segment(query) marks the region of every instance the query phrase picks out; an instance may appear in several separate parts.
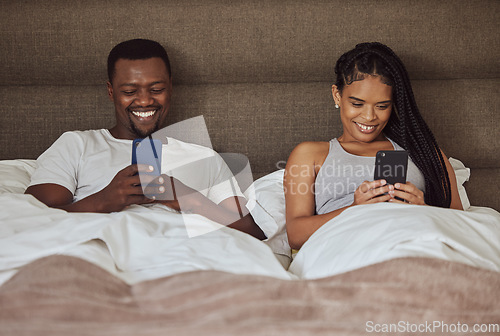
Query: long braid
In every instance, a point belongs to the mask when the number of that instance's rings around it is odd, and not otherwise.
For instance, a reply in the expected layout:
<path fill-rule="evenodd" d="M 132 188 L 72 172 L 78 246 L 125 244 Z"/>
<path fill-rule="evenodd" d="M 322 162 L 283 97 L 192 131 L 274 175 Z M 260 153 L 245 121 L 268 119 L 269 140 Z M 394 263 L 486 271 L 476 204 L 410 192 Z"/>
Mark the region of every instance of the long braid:
<path fill-rule="evenodd" d="M 384 133 L 395 142 L 408 151 L 410 157 L 423 174 L 425 179 L 425 202 L 430 205 L 449 207 L 451 202 L 451 190 L 449 177 L 446 169 L 445 162 L 434 136 L 422 117 L 417 106 L 407 71 L 399 57 L 388 47 L 378 42 L 357 44 L 356 48 L 346 53 L 340 57 L 334 70 L 337 75 L 336 85 L 341 93 L 343 87 L 350 84 L 354 81 L 363 79 L 368 75 L 378 75 L 384 83 L 392 86 L 394 107 L 387 125 L 384 129 Z"/>

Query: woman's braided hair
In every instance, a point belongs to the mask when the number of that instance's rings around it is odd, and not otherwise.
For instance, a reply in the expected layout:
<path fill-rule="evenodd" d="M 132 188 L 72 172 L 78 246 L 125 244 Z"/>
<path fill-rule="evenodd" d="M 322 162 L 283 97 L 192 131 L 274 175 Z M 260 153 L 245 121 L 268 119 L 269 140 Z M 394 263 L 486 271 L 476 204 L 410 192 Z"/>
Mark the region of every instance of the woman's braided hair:
<path fill-rule="evenodd" d="M 359 44 L 352 50 L 342 55 L 336 63 L 335 70 L 337 77 L 335 84 L 341 93 L 345 85 L 349 85 L 355 81 L 364 79 L 368 75 L 378 76 L 382 82 L 392 87 L 393 103 L 393 110 L 387 124 L 384 129 L 384 134 L 408 151 L 410 157 L 423 174 L 425 178 L 425 200 L 426 204 L 449 208 L 451 200 L 450 180 L 446 169 L 445 162 L 434 136 L 422 117 L 416 104 L 408 74 L 404 65 L 397 55 L 389 47 L 377 42 Z"/>

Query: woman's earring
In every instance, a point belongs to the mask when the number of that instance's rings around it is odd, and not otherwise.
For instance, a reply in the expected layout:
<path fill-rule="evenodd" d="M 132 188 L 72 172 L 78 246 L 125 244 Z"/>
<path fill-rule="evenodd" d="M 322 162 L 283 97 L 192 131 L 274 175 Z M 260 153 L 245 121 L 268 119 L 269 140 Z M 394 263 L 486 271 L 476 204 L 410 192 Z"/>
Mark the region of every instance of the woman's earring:
<path fill-rule="evenodd" d="M 335 104 L 335 108 L 337 108 L 338 110 L 339 106 L 338 104 L 337 104 Z"/>

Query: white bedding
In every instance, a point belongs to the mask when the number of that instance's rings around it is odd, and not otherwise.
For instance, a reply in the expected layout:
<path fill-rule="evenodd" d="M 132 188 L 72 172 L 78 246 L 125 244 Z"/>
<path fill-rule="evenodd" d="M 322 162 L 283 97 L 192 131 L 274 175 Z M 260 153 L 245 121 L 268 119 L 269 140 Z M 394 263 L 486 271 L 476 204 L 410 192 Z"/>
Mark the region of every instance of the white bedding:
<path fill-rule="evenodd" d="M 189 238 L 184 224 L 189 223 L 191 229 L 196 226 L 202 229 L 216 224 L 199 215 L 182 215 L 166 210 L 161 206 L 150 209 L 140 206 L 133 206 L 123 212 L 108 214 L 80 213 L 68 213 L 64 211 L 47 207 L 30 195 L 6 193 L 0 195 L 0 269 L 3 273 L 0 279 L 4 281 L 14 274 L 16 269 L 36 259 L 53 254 L 66 254 L 80 257 L 101 266 L 130 284 L 141 281 L 184 272 L 199 270 L 217 270 L 243 274 L 254 274 L 289 279 L 293 276 L 286 272 L 267 245 L 248 235 L 235 230 L 223 227 L 207 234 Z"/>
<path fill-rule="evenodd" d="M 296 255 L 288 270 L 299 277 L 306 279 L 318 278 L 345 272 L 398 257 L 430 257 L 459 262 L 500 272 L 500 213 L 492 209 L 480 207 L 472 207 L 467 211 L 463 211 L 426 206 L 381 203 L 377 204 L 356 206 L 347 210 L 324 225 L 312 235 Z"/>
<path fill-rule="evenodd" d="M 135 205 L 122 212 L 110 214 L 71 213 L 47 207 L 31 196 L 22 194 L 35 167 L 32 160 L 0 161 L 0 285 L 15 274 L 20 267 L 39 258 L 54 254 L 73 255 L 97 264 L 130 284 L 184 272 L 199 270 L 219 270 L 233 273 L 264 275 L 283 279 L 316 278 L 337 274 L 394 258 L 411 256 L 431 257 L 460 262 L 500 272 L 500 214 L 493 209 L 472 207 L 465 211 L 388 203 L 358 206 L 347 210 L 314 233 L 297 254 L 287 272 L 277 260 L 274 254 L 286 257 L 289 250 L 285 228 L 285 211 L 283 189 L 283 170 L 274 172 L 254 182 L 253 188 L 247 194 L 252 215 L 270 239 L 264 243 L 238 231 L 226 228 L 210 231 L 216 224 L 198 215 L 179 215 L 160 206 L 150 209 Z M 186 230 L 186 222 L 191 230 L 205 231 L 210 233 L 190 238 Z M 469 177 L 469 170 L 460 166 L 464 182 Z"/>

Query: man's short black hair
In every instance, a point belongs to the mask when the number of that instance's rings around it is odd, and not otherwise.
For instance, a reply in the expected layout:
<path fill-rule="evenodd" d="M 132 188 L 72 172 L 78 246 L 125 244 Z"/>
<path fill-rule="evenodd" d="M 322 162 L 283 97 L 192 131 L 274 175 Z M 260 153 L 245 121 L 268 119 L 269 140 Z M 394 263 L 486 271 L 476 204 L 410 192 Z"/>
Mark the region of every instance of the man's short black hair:
<path fill-rule="evenodd" d="M 171 76 L 171 69 L 169 59 L 166 50 L 158 42 L 146 39 L 134 39 L 126 41 L 120 43 L 113 48 L 109 54 L 107 63 L 108 79 L 111 84 L 115 71 L 115 65 L 118 59 L 137 60 L 150 59 L 148 58 L 159 57 L 164 61 L 170 78 Z"/>

